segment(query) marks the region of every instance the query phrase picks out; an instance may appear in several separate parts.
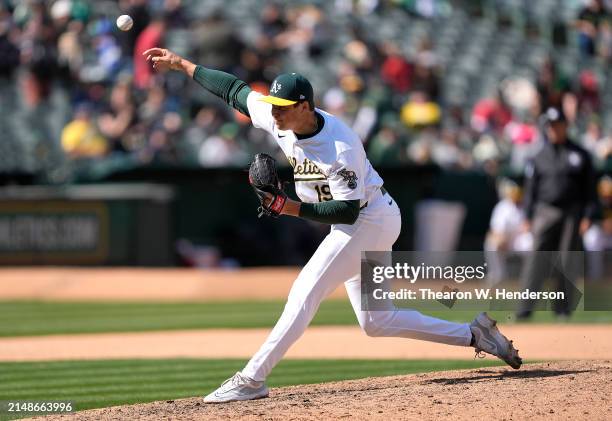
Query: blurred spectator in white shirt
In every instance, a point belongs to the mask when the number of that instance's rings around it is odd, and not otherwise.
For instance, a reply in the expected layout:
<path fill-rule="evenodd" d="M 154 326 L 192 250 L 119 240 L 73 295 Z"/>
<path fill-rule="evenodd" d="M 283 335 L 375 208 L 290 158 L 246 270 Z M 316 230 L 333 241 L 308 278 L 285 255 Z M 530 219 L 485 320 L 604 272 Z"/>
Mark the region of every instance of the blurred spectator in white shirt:
<path fill-rule="evenodd" d="M 612 158 L 612 135 L 604 136 L 598 118 L 593 117 L 589 121 L 585 132 L 581 140 L 582 146 L 588 151 L 589 151 L 593 159 L 595 167 L 600 168 L 605 168 L 608 163 Z"/>
<path fill-rule="evenodd" d="M 515 183 L 509 180 L 502 180 L 499 184 L 499 188 L 501 199 L 495 207 L 491 216 L 490 229 L 486 236 L 484 248 L 488 267 L 488 280 L 490 284 L 495 284 L 507 278 L 507 261 L 510 256 L 531 250 L 533 246 L 533 239 L 530 232 L 524 228 L 525 217 L 521 207 L 522 195 L 522 189 Z"/>

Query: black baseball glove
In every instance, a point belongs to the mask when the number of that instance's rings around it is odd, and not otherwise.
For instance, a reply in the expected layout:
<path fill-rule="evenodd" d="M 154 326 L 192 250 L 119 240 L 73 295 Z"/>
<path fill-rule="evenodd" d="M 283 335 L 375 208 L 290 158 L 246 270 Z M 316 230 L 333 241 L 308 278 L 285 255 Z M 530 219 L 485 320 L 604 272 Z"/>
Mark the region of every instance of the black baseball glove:
<path fill-rule="evenodd" d="M 282 189 L 282 185 L 277 173 L 275 159 L 264 153 L 256 154 L 249 168 L 249 181 L 260 201 L 261 205 L 258 209 L 258 217 L 262 217 L 263 215 L 275 217 L 279 216 L 288 197 Z"/>

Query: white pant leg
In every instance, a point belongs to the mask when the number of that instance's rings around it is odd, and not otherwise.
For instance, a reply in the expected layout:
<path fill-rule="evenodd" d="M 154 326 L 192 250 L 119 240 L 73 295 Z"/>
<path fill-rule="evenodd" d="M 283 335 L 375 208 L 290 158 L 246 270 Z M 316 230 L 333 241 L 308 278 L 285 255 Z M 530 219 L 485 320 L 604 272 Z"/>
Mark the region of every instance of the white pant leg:
<path fill-rule="evenodd" d="M 469 324 L 451 322 L 424 315 L 415 310 L 401 309 L 396 309 L 390 299 L 384 303 L 390 308 L 386 311 L 382 310 L 372 311 L 362 311 L 361 292 L 361 277 L 359 272 L 344 283 L 351 303 L 353 307 L 360 325 L 368 336 L 385 337 L 402 337 L 462 346 L 469 346 L 472 336 Z M 378 244 L 367 249 L 371 251 L 390 251 L 399 233 L 399 220 L 388 217 L 383 219 L 383 225 L 379 228 L 381 232 Z"/>
<path fill-rule="evenodd" d="M 380 236 L 388 233 L 380 229 L 384 222 L 383 218 L 376 219 L 376 223 L 372 223 L 369 216 L 362 214 L 354 225 L 335 225 L 297 277 L 292 287 L 282 314 L 265 342 L 242 371 L 243 374 L 257 381 L 263 381 L 290 347 L 303 333 L 315 314 L 321 301 L 338 286 L 347 280 L 359 275 L 361 250 L 375 249 L 380 240 Z M 397 239 L 398 230 L 390 244 Z"/>
<path fill-rule="evenodd" d="M 379 310 L 375 311 L 361 311 L 360 277 L 346 281 L 345 285 L 349 298 L 357 316 L 360 325 L 368 336 L 381 337 L 401 337 L 461 346 L 469 346 L 472 336 L 469 324 L 451 322 L 424 315 L 415 310 L 390 308 L 386 311 Z"/>

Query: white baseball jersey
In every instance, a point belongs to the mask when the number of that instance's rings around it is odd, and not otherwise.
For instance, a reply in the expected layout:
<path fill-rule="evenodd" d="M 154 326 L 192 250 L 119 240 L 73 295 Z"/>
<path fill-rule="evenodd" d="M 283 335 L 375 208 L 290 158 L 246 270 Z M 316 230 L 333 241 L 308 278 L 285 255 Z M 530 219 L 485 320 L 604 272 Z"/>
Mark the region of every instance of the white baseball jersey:
<path fill-rule="evenodd" d="M 302 201 L 311 203 L 332 200 L 360 200 L 362 206 L 382 186 L 383 181 L 368 160 L 361 141 L 355 133 L 336 117 L 322 110 L 315 109 L 324 118 L 324 126 L 320 132 L 309 138 L 299 140 L 291 130 L 278 130 L 271 113 L 272 105 L 257 99 L 263 95 L 253 91 L 248 95 L 247 104 L 253 125 L 266 131 L 274 137 L 288 159 L 293 168 L 296 193 Z"/>

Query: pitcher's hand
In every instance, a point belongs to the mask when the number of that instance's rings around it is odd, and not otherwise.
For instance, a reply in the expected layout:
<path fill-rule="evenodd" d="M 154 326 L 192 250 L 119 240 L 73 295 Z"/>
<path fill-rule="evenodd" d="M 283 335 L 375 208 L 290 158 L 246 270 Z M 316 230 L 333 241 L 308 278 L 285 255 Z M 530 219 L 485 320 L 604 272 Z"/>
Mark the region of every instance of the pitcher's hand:
<path fill-rule="evenodd" d="M 166 49 L 160 48 L 152 48 L 143 52 L 143 56 L 145 56 L 146 60 L 153 63 L 153 68 L 159 70 L 165 70 L 169 69 L 173 70 L 182 71 L 183 67 L 182 63 L 183 59 L 182 57 Z"/>

